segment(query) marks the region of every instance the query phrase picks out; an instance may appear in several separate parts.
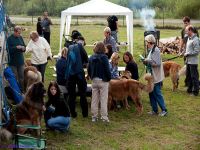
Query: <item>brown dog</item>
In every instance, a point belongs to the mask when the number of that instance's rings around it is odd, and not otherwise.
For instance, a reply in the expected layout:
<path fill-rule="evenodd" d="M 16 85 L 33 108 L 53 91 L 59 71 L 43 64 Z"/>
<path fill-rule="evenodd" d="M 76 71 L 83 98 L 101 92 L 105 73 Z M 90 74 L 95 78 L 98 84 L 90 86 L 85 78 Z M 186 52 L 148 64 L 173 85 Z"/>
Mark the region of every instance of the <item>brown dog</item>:
<path fill-rule="evenodd" d="M 150 92 L 152 91 L 154 86 L 153 82 L 153 78 L 150 74 L 146 74 L 145 76 L 145 80 L 147 80 L 147 85 L 145 85 L 142 83 L 136 80 L 130 79 L 115 80 L 111 80 L 109 86 L 108 104 L 108 108 L 110 109 L 114 99 L 115 101 L 119 100 L 123 100 L 130 96 L 134 102 L 136 106 L 137 111 L 142 114 L 143 108 L 142 104 L 140 100 L 140 96 L 141 90 L 143 90 L 149 93 Z"/>
<path fill-rule="evenodd" d="M 27 90 L 29 86 L 36 82 L 38 82 L 42 81 L 42 77 L 40 72 L 38 71 L 36 67 L 32 66 L 27 66 L 26 68 L 25 66 L 24 75 L 24 89 Z"/>
<path fill-rule="evenodd" d="M 165 77 L 171 76 L 170 77 L 173 85 L 173 89 L 171 90 L 175 91 L 178 87 L 179 81 L 179 76 L 181 75 L 179 71 L 181 70 L 181 66 L 175 62 L 173 61 L 165 61 L 167 62 L 163 62 L 163 66 Z"/>
<path fill-rule="evenodd" d="M 7 130 L 4 129 L 0 131 L 0 137 L 5 139 L 9 139 L 11 137 L 11 133 L 15 133 L 15 123 L 18 125 L 40 125 L 41 121 L 43 108 L 44 102 L 43 98 L 46 91 L 45 92 L 44 86 L 42 82 L 38 82 L 31 85 L 31 86 L 28 90 L 23 101 L 19 104 L 16 105 L 16 109 L 13 114 L 11 114 L 10 118 L 10 122 L 7 128 Z M 18 131 L 19 134 L 23 134 L 29 130 L 30 129 L 24 128 L 19 128 Z"/>

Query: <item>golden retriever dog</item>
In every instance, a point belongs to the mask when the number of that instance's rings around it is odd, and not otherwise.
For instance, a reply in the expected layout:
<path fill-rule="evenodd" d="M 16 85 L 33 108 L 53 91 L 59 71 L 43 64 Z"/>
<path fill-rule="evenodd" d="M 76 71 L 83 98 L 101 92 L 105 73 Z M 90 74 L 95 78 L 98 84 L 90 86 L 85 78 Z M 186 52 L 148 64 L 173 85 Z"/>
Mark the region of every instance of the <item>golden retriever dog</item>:
<path fill-rule="evenodd" d="M 31 60 L 30 59 L 26 59 L 25 62 L 25 67 L 32 66 Z"/>
<path fill-rule="evenodd" d="M 153 78 L 150 74 L 146 74 L 144 77 L 147 82 L 147 85 L 144 84 L 136 80 L 130 79 L 112 80 L 110 81 L 109 86 L 108 103 L 108 109 L 110 109 L 112 105 L 113 101 L 120 101 L 125 99 L 129 96 L 131 97 L 134 102 L 136 106 L 137 111 L 141 114 L 143 110 L 143 108 L 142 104 L 140 100 L 141 95 L 140 94 L 142 90 L 143 90 L 149 93 L 153 90 L 154 85 L 153 82 Z"/>
<path fill-rule="evenodd" d="M 32 66 L 27 66 L 26 68 L 25 66 L 24 73 L 24 89 L 27 90 L 29 86 L 36 82 L 42 81 L 42 77 L 40 72 L 38 71 L 36 67 Z"/>
<path fill-rule="evenodd" d="M 183 66 L 183 68 L 180 67 L 182 66 L 173 61 L 165 61 L 167 62 L 163 62 L 163 66 L 165 77 L 170 77 L 172 82 L 173 86 L 172 90 L 174 91 L 178 88 L 179 82 L 179 78 L 180 76 L 185 74 L 185 70 Z"/>
<path fill-rule="evenodd" d="M 130 71 L 125 70 L 124 72 L 123 70 L 120 76 L 120 79 L 131 79 L 132 74 L 131 73 Z"/>
<path fill-rule="evenodd" d="M 10 121 L 6 129 L 5 128 L 1 130 L 0 131 L 0 136 L 2 140 L 4 139 L 8 139 L 12 137 L 12 134 L 10 133 L 15 133 L 15 123 L 18 125 L 40 125 L 41 123 L 42 113 L 43 109 L 44 101 L 43 99 L 46 92 L 46 91 L 42 82 L 38 82 L 33 84 L 32 84 L 25 95 L 25 96 L 24 100 L 20 103 L 16 105 L 16 108 L 10 116 Z M 22 134 L 26 133 L 26 132 L 30 131 L 29 129 L 25 128 L 18 128 L 17 133 Z M 30 133 L 35 133 L 37 136 L 38 134 L 37 130 L 36 132 L 32 132 Z"/>

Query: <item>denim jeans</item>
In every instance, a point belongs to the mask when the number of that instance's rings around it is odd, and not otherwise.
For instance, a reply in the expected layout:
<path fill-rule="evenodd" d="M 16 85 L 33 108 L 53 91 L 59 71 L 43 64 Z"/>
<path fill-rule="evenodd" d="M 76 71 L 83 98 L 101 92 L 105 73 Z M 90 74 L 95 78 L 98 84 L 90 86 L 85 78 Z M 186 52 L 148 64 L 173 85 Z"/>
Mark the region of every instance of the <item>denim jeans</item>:
<path fill-rule="evenodd" d="M 48 126 L 52 129 L 58 130 L 62 132 L 65 132 L 69 129 L 70 123 L 71 118 L 69 117 L 68 117 L 59 116 L 52 118 L 47 121 Z"/>
<path fill-rule="evenodd" d="M 155 84 L 154 83 L 154 88 L 152 92 L 150 94 L 149 92 L 150 102 L 152 107 L 152 111 L 156 112 L 156 113 L 158 112 L 158 108 L 157 104 L 158 104 L 162 111 L 167 111 L 166 106 L 164 101 L 163 96 L 161 92 L 161 88 L 162 82 L 160 82 Z"/>

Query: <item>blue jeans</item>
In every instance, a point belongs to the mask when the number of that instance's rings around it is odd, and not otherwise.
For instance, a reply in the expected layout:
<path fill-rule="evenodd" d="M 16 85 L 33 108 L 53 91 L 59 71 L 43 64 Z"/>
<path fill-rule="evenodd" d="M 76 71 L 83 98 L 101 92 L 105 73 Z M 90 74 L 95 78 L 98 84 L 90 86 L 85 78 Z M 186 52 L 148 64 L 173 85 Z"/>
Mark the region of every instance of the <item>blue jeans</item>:
<path fill-rule="evenodd" d="M 65 132 L 69 129 L 70 123 L 71 118 L 69 117 L 68 117 L 59 116 L 52 118 L 47 121 L 48 126 L 52 129 L 58 130 L 62 132 Z"/>
<path fill-rule="evenodd" d="M 158 108 L 157 104 L 158 104 L 162 111 L 167 111 L 166 106 L 164 101 L 163 96 L 161 92 L 161 88 L 162 82 L 161 82 L 154 84 L 154 88 L 152 92 L 150 94 L 149 92 L 150 101 L 152 108 L 153 111 L 157 113 L 158 113 Z"/>

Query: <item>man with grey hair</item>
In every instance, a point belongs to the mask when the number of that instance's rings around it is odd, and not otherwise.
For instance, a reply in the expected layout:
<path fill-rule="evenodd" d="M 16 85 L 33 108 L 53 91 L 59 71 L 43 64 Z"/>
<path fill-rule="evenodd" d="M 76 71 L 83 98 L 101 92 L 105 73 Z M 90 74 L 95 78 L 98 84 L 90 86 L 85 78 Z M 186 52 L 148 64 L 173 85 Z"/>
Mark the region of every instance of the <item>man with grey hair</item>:
<path fill-rule="evenodd" d="M 105 38 L 103 42 L 105 46 L 106 45 L 110 44 L 112 47 L 112 52 L 114 52 L 118 51 L 117 45 L 115 40 L 111 35 L 111 29 L 108 27 L 107 26 L 104 30 L 104 34 Z"/>
<path fill-rule="evenodd" d="M 19 82 L 21 90 L 23 91 L 24 79 L 24 59 L 23 52 L 25 52 L 25 44 L 23 39 L 21 35 L 21 27 L 19 26 L 15 26 L 14 29 L 14 33 L 8 37 L 7 41 L 8 49 L 9 60 L 8 63 L 14 73 L 16 77 Z"/>
<path fill-rule="evenodd" d="M 186 46 L 186 53 L 185 51 L 184 55 L 186 58 L 186 77 L 188 80 L 188 87 L 187 92 L 194 95 L 194 96 L 198 96 L 199 92 L 199 78 L 198 65 L 199 59 L 198 57 L 200 49 L 200 43 L 198 38 L 196 34 L 195 35 L 195 30 L 193 26 L 191 25 L 190 25 L 186 27 L 186 33 L 187 33 L 189 38 L 188 38 Z"/>

